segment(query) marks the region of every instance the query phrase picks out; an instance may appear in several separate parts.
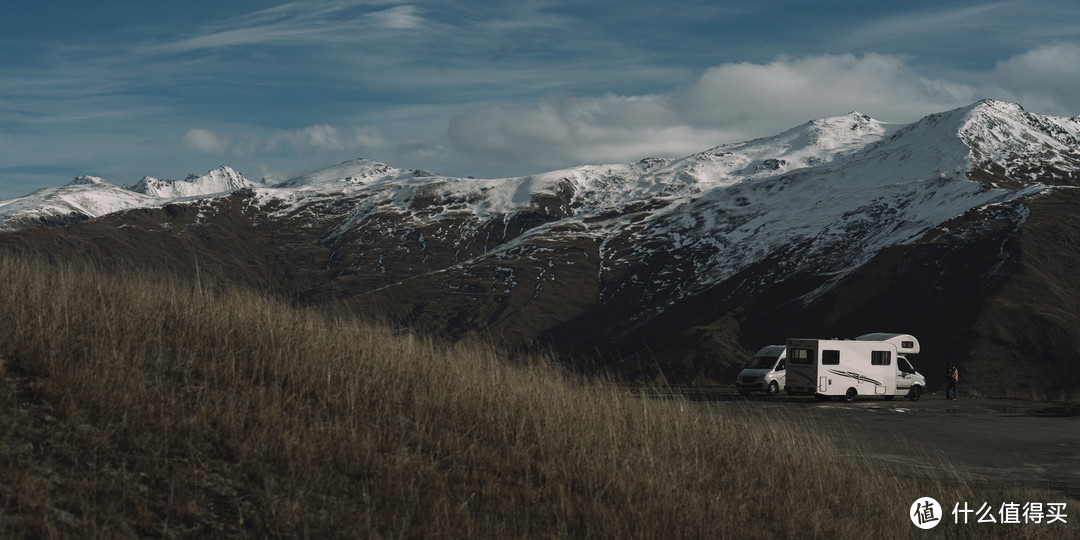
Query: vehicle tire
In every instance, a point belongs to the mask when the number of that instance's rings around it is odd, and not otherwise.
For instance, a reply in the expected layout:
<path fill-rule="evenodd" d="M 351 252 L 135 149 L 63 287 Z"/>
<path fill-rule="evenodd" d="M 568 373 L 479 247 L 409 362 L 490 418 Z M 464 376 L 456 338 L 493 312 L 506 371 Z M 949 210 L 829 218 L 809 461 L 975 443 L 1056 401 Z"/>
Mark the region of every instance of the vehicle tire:
<path fill-rule="evenodd" d="M 909 401 L 918 401 L 921 397 L 922 391 L 921 387 L 917 386 L 913 386 L 909 391 L 908 396 Z"/>
<path fill-rule="evenodd" d="M 766 393 L 769 396 L 775 396 L 779 393 L 779 389 L 778 385 L 776 381 L 772 381 L 767 388 Z"/>
<path fill-rule="evenodd" d="M 858 394 L 856 388 L 849 388 L 842 397 L 843 402 L 850 402 L 854 401 Z"/>

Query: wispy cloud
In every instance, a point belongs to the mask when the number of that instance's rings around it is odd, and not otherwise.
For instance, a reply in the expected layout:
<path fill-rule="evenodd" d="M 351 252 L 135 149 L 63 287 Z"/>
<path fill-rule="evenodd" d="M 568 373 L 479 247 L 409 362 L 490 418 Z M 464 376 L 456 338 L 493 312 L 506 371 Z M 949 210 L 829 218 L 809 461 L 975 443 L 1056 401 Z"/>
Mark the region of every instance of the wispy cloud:
<path fill-rule="evenodd" d="M 350 151 L 380 149 L 385 148 L 387 144 L 379 130 L 373 126 L 342 128 L 332 125 L 318 124 L 309 126 L 296 130 L 284 130 L 276 132 L 268 144 L 268 149 L 272 151 L 277 149 L 281 143 L 286 143 L 295 153 Z"/>
<path fill-rule="evenodd" d="M 854 27 L 847 33 L 839 37 L 839 41 L 851 44 L 879 44 L 891 42 L 900 42 L 911 43 L 911 40 L 919 37 L 948 35 L 950 33 L 965 33 L 972 30 L 985 30 L 989 27 L 1003 25 L 1009 23 L 999 16 L 999 12 L 1006 10 L 1016 2 L 997 2 L 957 7 L 945 5 L 929 9 L 912 12 L 906 12 L 885 16 Z"/>
<path fill-rule="evenodd" d="M 408 29 L 417 29 L 424 26 L 424 19 L 420 16 L 423 10 L 417 6 L 409 5 L 403 5 L 384 10 L 366 13 L 364 17 L 374 21 L 378 27 L 397 30 Z"/>
<path fill-rule="evenodd" d="M 356 126 L 344 127 L 326 124 L 314 124 L 303 128 L 287 130 L 281 129 L 270 132 L 248 130 L 242 137 L 233 137 L 222 135 L 209 128 L 193 128 L 188 130 L 184 137 L 184 142 L 189 148 L 206 154 L 217 155 L 227 154 L 240 157 L 278 155 L 285 153 L 300 155 L 322 154 L 341 152 L 374 151 L 390 148 L 392 145 L 386 141 L 378 128 L 373 126 Z"/>
<path fill-rule="evenodd" d="M 943 2 L 933 7 L 914 10 L 902 10 L 872 18 L 842 30 L 830 39 L 831 47 L 854 51 L 903 51 L 907 54 L 928 55 L 927 61 L 944 62 L 954 65 L 983 65 L 997 55 L 1021 49 L 1034 47 L 1050 41 L 1077 39 L 1077 27 L 1075 22 L 1080 15 L 1080 7 L 1074 3 L 1057 0 L 1007 0 L 987 3 L 961 3 Z"/>
<path fill-rule="evenodd" d="M 385 6 L 398 2 L 348 1 L 306 1 L 293 2 L 218 22 L 207 24 L 193 36 L 147 45 L 146 52 L 155 54 L 168 53 L 184 53 L 202 50 L 244 46 L 270 46 L 359 42 L 369 38 L 372 31 L 409 30 L 421 28 L 425 24 L 421 8 L 409 4 Z"/>

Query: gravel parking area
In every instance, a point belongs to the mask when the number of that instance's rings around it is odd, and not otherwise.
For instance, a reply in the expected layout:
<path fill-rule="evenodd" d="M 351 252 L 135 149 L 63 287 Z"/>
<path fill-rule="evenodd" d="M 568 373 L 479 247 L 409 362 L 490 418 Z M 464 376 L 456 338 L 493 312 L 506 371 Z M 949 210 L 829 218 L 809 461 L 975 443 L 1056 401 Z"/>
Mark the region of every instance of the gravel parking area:
<path fill-rule="evenodd" d="M 826 420 L 827 432 L 836 439 L 842 449 L 850 449 L 851 455 L 863 455 L 895 465 L 900 470 L 938 471 L 950 466 L 964 478 L 974 482 L 1023 484 L 1059 492 L 1074 499 L 1080 499 L 1080 406 L 1020 400 L 962 397 L 958 400 L 946 400 L 943 393 L 925 395 L 917 402 L 900 397 L 890 401 L 866 396 L 847 404 L 838 400 L 823 401 L 801 396 L 739 397 L 734 390 L 718 389 L 703 391 L 672 392 L 714 406 L 739 411 L 781 414 L 796 420 Z"/>

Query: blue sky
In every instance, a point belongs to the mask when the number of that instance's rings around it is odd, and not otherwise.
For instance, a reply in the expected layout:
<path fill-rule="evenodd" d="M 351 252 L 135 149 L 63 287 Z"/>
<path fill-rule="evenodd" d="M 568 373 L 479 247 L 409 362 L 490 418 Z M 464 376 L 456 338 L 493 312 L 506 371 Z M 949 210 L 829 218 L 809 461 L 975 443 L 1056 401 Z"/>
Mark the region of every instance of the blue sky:
<path fill-rule="evenodd" d="M 1021 103 L 1028 111 L 1065 116 L 1080 115 L 1080 7 L 1069 1 L 950 2 L 618 1 L 414 1 L 352 0 L 132 2 L 38 1 L 7 4 L 0 22 L 0 199 L 20 196 L 41 187 L 63 185 L 79 174 L 99 175 L 121 185 L 143 177 L 176 178 L 228 164 L 251 179 L 278 180 L 360 156 L 402 167 L 463 176 L 512 176 L 589 163 L 632 162 L 648 156 L 682 156 L 721 144 L 777 133 L 811 119 L 857 110 L 885 122 L 907 122 L 989 97 Z"/>

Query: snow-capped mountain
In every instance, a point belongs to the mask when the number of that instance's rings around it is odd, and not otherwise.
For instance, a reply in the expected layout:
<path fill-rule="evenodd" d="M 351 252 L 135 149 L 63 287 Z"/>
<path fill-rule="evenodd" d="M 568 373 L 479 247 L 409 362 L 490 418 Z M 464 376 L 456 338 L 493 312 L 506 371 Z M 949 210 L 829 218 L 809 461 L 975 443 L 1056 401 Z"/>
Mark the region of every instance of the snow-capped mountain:
<path fill-rule="evenodd" d="M 983 102 L 929 118 L 909 126 L 888 126 L 859 113 L 813 121 L 777 136 L 713 149 L 678 160 L 647 159 L 635 164 L 579 167 L 526 177 L 503 179 L 467 179 L 432 176 L 364 160 L 344 163 L 282 184 L 279 189 L 260 192 L 261 204 L 289 201 L 275 212 L 285 218 L 312 201 L 312 195 L 358 198 L 341 215 L 320 214 L 335 223 L 328 238 L 344 242 L 372 224 L 392 219 L 393 225 L 379 234 L 397 237 L 407 247 L 410 235 L 453 247 L 456 257 L 442 263 L 456 269 L 497 260 L 540 259 L 555 238 L 592 243 L 596 249 L 598 294 L 603 300 L 648 283 L 637 293 L 627 329 L 769 257 L 784 259 L 760 285 L 768 286 L 788 274 L 809 270 L 840 280 L 885 247 L 913 241 L 932 228 L 975 207 L 1002 204 L 1048 189 L 1039 182 L 998 190 L 969 176 L 982 156 L 1003 156 L 1005 143 L 1015 142 L 992 135 L 997 124 L 986 121 L 1014 111 L 1006 104 Z M 467 257 L 482 230 L 488 246 L 493 224 L 503 227 L 498 243 L 478 252 L 479 259 Z M 372 262 L 355 264 L 355 268 L 383 273 L 381 265 Z M 543 287 L 543 272 L 535 271 L 535 288 Z M 1027 137 L 1036 148 L 1046 146 L 1038 137 Z M 1027 128 L 1053 140 L 1053 133 Z M 609 282 L 607 274 L 625 276 Z M 305 189 L 302 197 L 288 189 Z M 461 284 L 444 283 L 450 291 Z M 460 273 L 442 272 L 447 279 Z"/>
<path fill-rule="evenodd" d="M 34 225 L 63 225 L 74 222 L 87 220 L 128 209 L 157 207 L 186 198 L 199 198 L 230 193 L 235 190 L 257 186 L 234 170 L 224 165 L 201 175 L 190 174 L 183 180 L 162 180 L 146 177 L 134 185 L 121 187 L 100 177 L 80 175 L 63 187 L 41 189 L 23 197 L 0 201 L 0 230 L 11 230 Z"/>
<path fill-rule="evenodd" d="M 228 166 L 223 165 L 217 169 L 211 170 L 202 175 L 189 174 L 184 180 L 157 179 L 152 177 L 144 177 L 138 182 L 128 188 L 132 191 L 162 198 L 179 198 L 204 196 L 229 193 L 238 189 L 255 187 L 256 185 Z"/>
<path fill-rule="evenodd" d="M 156 201 L 145 195 L 131 191 L 99 178 L 87 176 L 80 176 L 65 186 L 54 188 L 44 188 L 24 197 L 0 201 L 0 230 L 8 230 L 37 225 L 64 225 L 72 222 L 81 221 L 127 209 L 152 206 Z"/>
<path fill-rule="evenodd" d="M 1031 269 L 1033 257 L 1045 262 L 1074 256 L 1045 239 L 1079 232 L 1046 232 L 1065 223 L 1080 182 L 1080 120 L 1029 114 L 1016 104 L 984 101 L 905 125 L 885 124 L 858 112 L 809 122 L 775 136 L 717 147 L 679 159 L 648 158 L 632 164 L 591 165 L 514 178 L 484 179 L 447 177 L 358 158 L 268 187 L 254 185 L 227 167 L 181 181 L 143 181 L 127 190 L 91 178 L 19 199 L 0 202 L 1 227 L 30 211 L 101 216 L 105 209 L 75 208 L 75 197 L 112 201 L 111 209 L 147 208 L 187 200 L 158 212 L 120 213 L 94 220 L 93 233 L 145 239 L 142 257 L 177 264 L 175 253 L 198 252 L 202 270 L 218 259 L 220 274 L 317 304 L 339 304 L 452 335 L 483 329 L 509 344 L 548 342 L 563 350 L 588 351 L 599 365 L 625 372 L 727 377 L 749 350 L 797 334 L 856 335 L 873 331 L 916 332 L 927 351 L 970 356 L 973 363 L 1032 354 L 1014 329 L 991 335 L 985 329 L 1025 320 L 1026 328 L 1065 328 L 1074 317 L 1080 328 L 1080 307 L 1047 318 L 1019 316 L 1012 311 L 1036 290 L 1072 291 L 1071 282 L 1045 283 L 1057 273 Z M 1053 362 L 1079 362 L 1080 336 L 1070 328 L 1037 348 L 1040 359 L 1061 352 Z M 37 229 L 20 231 L 44 246 L 54 236 Z M 49 211 L 42 202 L 48 197 L 65 202 Z M 1000 351 L 983 345 L 1005 341 Z"/>
<path fill-rule="evenodd" d="M 80 185 L 103 184 L 109 183 L 108 181 L 102 178 L 88 175 L 80 175 L 70 182 L 68 185 Z"/>

